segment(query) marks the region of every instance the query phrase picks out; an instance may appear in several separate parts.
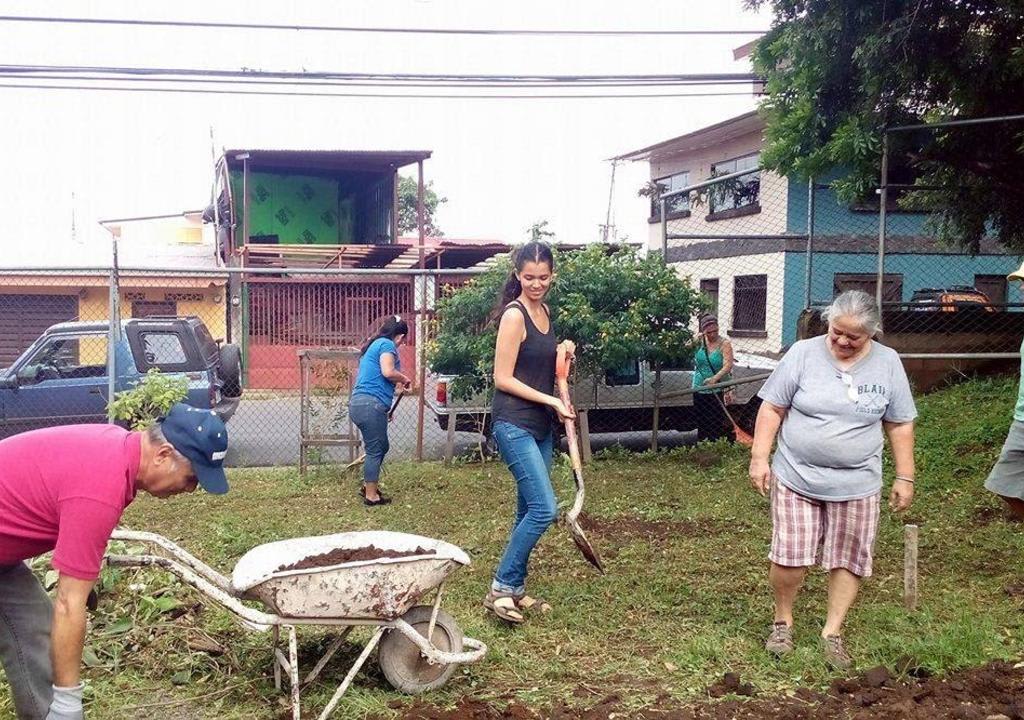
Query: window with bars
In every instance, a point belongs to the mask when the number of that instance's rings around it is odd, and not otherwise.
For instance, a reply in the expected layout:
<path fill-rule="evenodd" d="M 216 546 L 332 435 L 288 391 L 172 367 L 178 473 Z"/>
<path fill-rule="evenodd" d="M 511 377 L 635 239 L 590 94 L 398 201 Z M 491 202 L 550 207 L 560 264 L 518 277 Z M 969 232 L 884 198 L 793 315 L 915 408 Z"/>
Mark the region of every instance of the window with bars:
<path fill-rule="evenodd" d="M 705 296 L 709 304 L 709 312 L 716 316 L 718 315 L 719 303 L 719 278 L 706 278 L 700 280 L 699 287 L 700 292 Z"/>
<path fill-rule="evenodd" d="M 860 290 L 874 297 L 876 296 L 877 280 L 877 273 L 835 273 L 834 278 L 834 297 L 847 290 Z M 883 275 L 882 286 L 882 301 L 898 303 L 902 301 L 903 291 L 903 275 L 896 273 Z"/>
<path fill-rule="evenodd" d="M 732 330 L 756 332 L 762 332 L 766 331 L 767 274 L 736 276 L 734 280 Z"/>
<path fill-rule="evenodd" d="M 711 187 L 709 194 L 709 209 L 711 214 L 759 204 L 759 195 L 761 174 L 759 170 Z M 759 152 L 714 164 L 711 167 L 711 178 L 718 177 L 746 170 L 756 169 L 759 165 Z"/>
<path fill-rule="evenodd" d="M 141 301 L 135 301 L 131 303 L 132 318 L 142 318 L 160 316 L 168 317 L 177 315 L 177 304 L 173 301 Z"/>
<path fill-rule="evenodd" d="M 675 191 L 687 187 L 689 183 L 689 171 L 684 171 L 664 177 L 655 179 L 654 182 L 657 188 L 657 193 L 651 197 L 651 218 L 660 217 L 660 196 L 666 193 Z M 689 193 L 684 193 L 666 199 L 666 215 L 688 211 L 690 207 L 689 200 Z"/>

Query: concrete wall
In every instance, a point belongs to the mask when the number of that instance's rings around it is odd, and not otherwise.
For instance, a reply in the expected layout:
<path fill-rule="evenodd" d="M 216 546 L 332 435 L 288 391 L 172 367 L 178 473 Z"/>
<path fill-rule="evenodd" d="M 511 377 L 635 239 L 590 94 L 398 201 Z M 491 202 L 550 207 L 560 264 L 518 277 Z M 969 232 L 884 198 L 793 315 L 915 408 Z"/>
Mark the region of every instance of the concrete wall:
<path fill-rule="evenodd" d="M 705 220 L 708 210 L 707 204 L 693 207 L 690 218 L 671 220 L 669 224 L 670 232 L 690 234 L 750 234 L 754 232 L 762 234 L 776 234 L 786 232 L 788 180 L 772 173 L 762 173 L 760 194 L 762 211 L 755 215 L 709 222 Z M 718 145 L 653 161 L 650 166 L 652 180 L 684 171 L 689 171 L 689 183 L 694 184 L 710 178 L 713 164 L 759 151 L 762 143 L 760 131 L 755 131 Z M 661 248 L 661 230 L 659 222 L 649 224 L 649 248 L 655 250 Z"/>
<path fill-rule="evenodd" d="M 782 306 L 786 280 L 786 254 L 780 252 L 674 263 L 672 265 L 681 277 L 688 277 L 694 289 L 699 289 L 701 279 L 717 278 L 719 282 L 719 321 L 722 332 L 730 337 L 736 350 L 754 353 L 776 353 L 782 348 L 784 330 Z M 731 335 L 733 307 L 734 276 L 754 274 L 767 274 L 766 338 L 744 338 Z"/>
<path fill-rule="evenodd" d="M 814 230 L 816 236 L 861 234 L 877 238 L 879 227 L 879 213 L 877 207 L 869 210 L 855 210 L 839 199 L 834 191 L 829 188 L 816 188 L 815 193 L 815 207 Z M 808 181 L 789 178 L 788 182 L 787 231 L 795 234 L 806 234 L 807 221 Z M 886 226 L 888 235 L 909 235 L 930 234 L 925 231 L 926 214 L 898 211 L 890 211 L 887 215 Z M 836 172 L 822 179 L 816 180 L 816 184 L 827 184 L 836 177 Z"/>

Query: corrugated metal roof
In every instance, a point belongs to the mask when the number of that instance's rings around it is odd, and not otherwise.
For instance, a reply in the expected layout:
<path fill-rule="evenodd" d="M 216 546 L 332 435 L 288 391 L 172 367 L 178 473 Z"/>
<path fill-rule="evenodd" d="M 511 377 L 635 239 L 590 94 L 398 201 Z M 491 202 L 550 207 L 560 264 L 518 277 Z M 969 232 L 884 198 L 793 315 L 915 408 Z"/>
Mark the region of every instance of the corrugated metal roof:
<path fill-rule="evenodd" d="M 425 150 L 403 150 L 381 151 L 343 150 L 255 149 L 233 149 L 224 151 L 223 157 L 231 169 L 242 167 L 242 160 L 238 156 L 248 154 L 250 167 L 256 166 L 317 170 L 350 170 L 381 171 L 403 167 L 431 157 L 433 151 Z"/>

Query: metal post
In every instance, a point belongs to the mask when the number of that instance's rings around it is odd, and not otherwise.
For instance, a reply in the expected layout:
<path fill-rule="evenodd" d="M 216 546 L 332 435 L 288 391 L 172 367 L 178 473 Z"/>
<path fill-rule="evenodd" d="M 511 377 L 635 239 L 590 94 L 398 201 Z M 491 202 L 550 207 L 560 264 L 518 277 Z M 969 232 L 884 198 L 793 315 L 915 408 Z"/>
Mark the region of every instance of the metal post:
<path fill-rule="evenodd" d="M 420 275 L 418 279 L 420 286 L 420 296 L 416 347 L 419 393 L 417 407 L 417 426 L 415 459 L 419 461 L 423 460 L 425 393 L 425 359 L 426 339 L 427 279 L 426 275 Z M 425 237 L 424 184 L 423 161 L 418 160 L 417 212 L 419 268 L 422 272 L 425 268 Z"/>
<path fill-rule="evenodd" d="M 880 202 L 879 225 L 878 262 L 876 285 L 876 300 L 881 314 L 882 305 L 885 251 L 887 203 L 887 182 L 888 160 L 888 131 L 884 130 L 883 136 L 880 185 L 879 192 Z"/>
<path fill-rule="evenodd" d="M 602 229 L 602 243 L 608 243 L 610 231 L 610 221 L 614 194 L 615 174 L 617 161 L 613 159 L 612 163 L 608 202 L 605 223 Z"/>
<path fill-rule="evenodd" d="M 651 445 L 651 450 L 655 452 L 658 450 L 660 415 L 660 404 L 661 374 L 660 363 L 655 364 L 655 376 L 653 384 L 653 415 Z"/>
<path fill-rule="evenodd" d="M 807 230 L 807 237 L 805 259 L 805 280 L 804 309 L 810 308 L 812 300 L 812 290 L 811 285 L 813 276 L 812 272 L 815 204 L 815 181 L 813 176 L 809 178 L 808 185 Z"/>
<path fill-rule="evenodd" d="M 249 185 L 250 180 L 248 159 L 250 154 L 246 153 L 236 157 L 242 159 L 243 165 L 243 185 L 242 192 L 243 222 L 243 245 L 249 245 L 250 221 L 250 208 Z"/>
<path fill-rule="evenodd" d="M 660 201 L 660 216 L 661 238 L 662 257 L 663 263 L 667 263 L 667 252 L 668 244 L 666 210 L 667 200 L 663 197 Z"/>
<path fill-rule="evenodd" d="M 661 378 L 660 362 L 655 367 L 655 376 L 653 386 L 653 411 L 651 443 L 651 451 L 658 451 L 658 441 L 660 417 L 660 400 Z M 662 262 L 667 266 L 667 251 L 668 247 L 667 234 L 667 200 L 663 196 L 660 200 L 660 219 L 662 242 Z"/>
<path fill-rule="evenodd" d="M 397 244 L 399 236 L 399 188 L 400 178 L 397 169 L 393 172 L 392 179 L 392 212 L 391 235 L 393 244 Z"/>
<path fill-rule="evenodd" d="M 240 299 L 241 304 L 240 319 L 241 328 L 239 334 L 241 340 L 240 345 L 244 386 L 249 387 L 249 370 L 250 366 L 248 340 L 249 328 L 248 305 L 249 301 L 248 292 L 248 284 L 242 275 Z M 250 199 L 249 186 L 250 180 L 249 161 L 249 154 L 245 153 L 235 157 L 242 160 L 243 164 L 242 210 L 243 232 L 243 264 L 250 240 Z"/>
<path fill-rule="evenodd" d="M 117 240 L 116 235 L 112 240 L 112 262 L 109 280 L 109 315 L 107 365 L 108 382 L 107 403 L 107 414 L 109 423 L 114 423 L 112 405 L 117 387 L 117 368 L 116 357 L 121 335 Z"/>

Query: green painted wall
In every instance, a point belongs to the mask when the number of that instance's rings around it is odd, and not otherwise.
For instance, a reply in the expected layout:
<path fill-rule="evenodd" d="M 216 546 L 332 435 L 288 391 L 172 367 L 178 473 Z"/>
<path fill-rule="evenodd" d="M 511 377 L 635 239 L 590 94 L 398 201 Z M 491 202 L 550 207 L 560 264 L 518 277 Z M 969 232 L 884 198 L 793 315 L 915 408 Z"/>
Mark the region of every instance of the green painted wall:
<path fill-rule="evenodd" d="M 339 197 L 339 183 L 337 179 L 306 175 L 270 173 L 251 171 L 249 175 L 249 236 L 262 236 L 277 235 L 279 244 L 344 244 L 353 242 L 354 230 L 355 200 L 351 197 Z M 231 173 L 232 193 L 235 198 L 242 198 L 242 171 Z"/>

